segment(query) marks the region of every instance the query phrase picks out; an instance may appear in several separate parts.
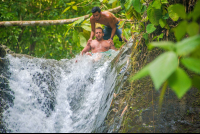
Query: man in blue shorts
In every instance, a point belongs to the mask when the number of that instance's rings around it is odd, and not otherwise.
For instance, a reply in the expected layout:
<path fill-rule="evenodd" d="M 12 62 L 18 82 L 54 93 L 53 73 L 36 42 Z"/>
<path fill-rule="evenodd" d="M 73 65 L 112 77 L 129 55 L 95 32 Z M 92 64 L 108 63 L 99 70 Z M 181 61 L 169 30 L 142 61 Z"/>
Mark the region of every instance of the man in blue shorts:
<path fill-rule="evenodd" d="M 104 40 L 108 40 L 112 45 L 113 43 L 113 38 L 115 34 L 118 36 L 120 41 L 122 41 L 122 29 L 118 29 L 119 25 L 118 26 L 119 22 L 119 19 L 114 16 L 111 12 L 105 11 L 101 12 L 101 9 L 98 7 L 93 7 L 92 10 L 92 14 L 94 14 L 90 17 L 91 29 L 92 29 L 91 32 L 90 37 L 87 43 L 87 44 L 91 42 L 93 37 L 94 37 L 95 33 L 95 23 L 99 23 L 105 25 L 104 34 L 103 38 Z M 128 42 L 126 41 L 128 40 L 124 39 L 125 42 Z"/>

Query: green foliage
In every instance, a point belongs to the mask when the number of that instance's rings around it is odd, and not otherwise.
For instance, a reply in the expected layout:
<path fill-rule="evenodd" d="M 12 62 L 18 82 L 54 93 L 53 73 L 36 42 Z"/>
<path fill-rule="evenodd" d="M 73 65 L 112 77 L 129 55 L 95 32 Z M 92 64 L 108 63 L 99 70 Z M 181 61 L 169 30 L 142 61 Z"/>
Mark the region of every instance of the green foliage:
<path fill-rule="evenodd" d="M 193 86 L 194 86 L 200 89 L 200 85 L 198 81 L 200 80 L 200 75 L 199 77 L 200 69 L 200 54 L 199 56 L 200 46 L 199 24 L 197 21 L 200 17 L 200 9 L 199 11 L 200 4 L 200 0 L 198 0 L 193 11 L 188 13 L 185 12 L 185 8 L 182 4 L 177 4 L 166 6 L 168 0 L 152 0 L 149 4 L 147 10 L 147 14 L 148 18 L 151 23 L 146 26 L 146 31 L 139 31 L 142 33 L 145 40 L 148 40 L 148 34 L 152 33 L 157 29 L 153 26 L 158 26 L 158 25 L 162 28 L 170 29 L 167 23 L 167 19 L 171 19 L 175 21 L 181 20 L 176 27 L 171 30 L 174 32 L 175 37 L 178 42 L 166 41 L 154 42 L 150 42 L 148 45 L 149 50 L 153 49 L 154 47 L 158 47 L 163 49 L 167 51 L 160 55 L 155 60 L 151 62 L 142 69 L 129 80 L 132 81 L 142 78 L 149 74 L 155 86 L 155 90 L 159 90 L 162 85 L 167 82 L 171 88 L 176 94 L 179 99 Z M 181 64 L 191 72 L 198 74 L 191 79 L 185 70 L 181 68 L 179 64 Z M 157 38 L 157 41 L 163 37 L 163 33 L 159 34 L 161 35 L 154 36 L 153 40 Z M 191 36 L 189 38 L 185 38 L 184 39 L 185 35 Z M 162 86 L 165 88 L 167 86 Z M 165 91 L 165 89 L 162 90 Z"/>

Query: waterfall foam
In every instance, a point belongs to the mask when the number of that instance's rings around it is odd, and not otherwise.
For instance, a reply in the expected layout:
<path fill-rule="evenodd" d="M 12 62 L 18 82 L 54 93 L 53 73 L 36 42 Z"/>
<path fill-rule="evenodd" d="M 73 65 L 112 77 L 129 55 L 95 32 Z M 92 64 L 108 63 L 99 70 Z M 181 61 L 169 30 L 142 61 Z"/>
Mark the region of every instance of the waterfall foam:
<path fill-rule="evenodd" d="M 63 59 L 59 61 L 47 59 L 33 58 L 35 59 L 21 58 L 16 58 L 9 55 L 6 56 L 10 63 L 9 67 L 10 79 L 9 77 L 10 94 L 14 97 L 13 104 L 9 106 L 9 108 L 5 109 L 3 113 L 3 122 L 5 125 L 6 132 L 23 132 L 21 133 L 29 132 L 38 133 L 55 132 L 59 133 L 64 132 L 92 132 L 95 128 L 100 126 L 106 115 L 112 99 L 112 96 L 116 74 L 114 68 L 111 69 L 110 61 L 116 56 L 118 52 L 113 52 L 113 54 L 110 58 L 108 55 L 104 54 L 100 61 L 95 62 L 91 59 L 97 55 L 90 56 L 77 56 L 72 60 Z"/>

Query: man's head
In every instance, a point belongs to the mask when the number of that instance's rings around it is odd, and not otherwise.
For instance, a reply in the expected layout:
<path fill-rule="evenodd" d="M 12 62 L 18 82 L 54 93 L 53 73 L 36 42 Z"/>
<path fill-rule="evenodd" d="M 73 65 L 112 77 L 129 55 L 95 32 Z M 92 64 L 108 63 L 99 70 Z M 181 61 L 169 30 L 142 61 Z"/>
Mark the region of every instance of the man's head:
<path fill-rule="evenodd" d="M 103 29 L 101 27 L 97 27 L 95 30 L 95 36 L 97 40 L 99 40 L 103 39 L 104 33 L 103 34 Z"/>
<path fill-rule="evenodd" d="M 95 20 L 99 21 L 98 20 L 100 19 L 101 15 L 101 9 L 98 7 L 93 7 L 92 10 L 93 18 L 94 16 Z"/>

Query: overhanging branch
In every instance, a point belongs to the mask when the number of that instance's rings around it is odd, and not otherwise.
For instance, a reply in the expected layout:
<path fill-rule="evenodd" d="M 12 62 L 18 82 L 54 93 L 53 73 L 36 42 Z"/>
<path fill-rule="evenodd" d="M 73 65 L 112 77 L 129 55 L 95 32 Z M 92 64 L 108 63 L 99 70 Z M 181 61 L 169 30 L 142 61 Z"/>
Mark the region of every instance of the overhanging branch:
<path fill-rule="evenodd" d="M 69 24 L 72 23 L 82 17 L 84 17 L 84 20 L 89 18 L 90 17 L 89 14 L 87 15 L 71 19 L 54 20 L 48 20 L 32 21 L 4 21 L 0 22 L 0 26 L 34 26 L 38 25 L 40 26 L 55 25 Z M 117 7 L 112 9 L 106 10 L 113 13 L 117 13 L 117 12 L 121 11 L 121 6 L 119 6 Z"/>

